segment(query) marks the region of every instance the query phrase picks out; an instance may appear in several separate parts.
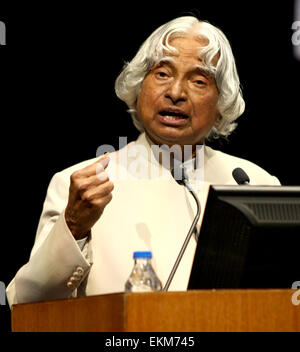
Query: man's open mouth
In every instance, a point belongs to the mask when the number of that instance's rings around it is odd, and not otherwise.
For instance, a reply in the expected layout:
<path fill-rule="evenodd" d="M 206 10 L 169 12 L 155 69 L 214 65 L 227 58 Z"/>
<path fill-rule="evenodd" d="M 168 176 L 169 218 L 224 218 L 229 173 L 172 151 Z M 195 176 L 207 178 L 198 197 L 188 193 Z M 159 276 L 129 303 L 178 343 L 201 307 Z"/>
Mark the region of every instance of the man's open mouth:
<path fill-rule="evenodd" d="M 185 114 L 182 112 L 178 111 L 174 111 L 162 110 L 164 111 L 160 111 L 159 114 L 160 115 L 168 119 L 168 120 L 172 120 L 187 119 L 188 117 L 189 116 Z"/>

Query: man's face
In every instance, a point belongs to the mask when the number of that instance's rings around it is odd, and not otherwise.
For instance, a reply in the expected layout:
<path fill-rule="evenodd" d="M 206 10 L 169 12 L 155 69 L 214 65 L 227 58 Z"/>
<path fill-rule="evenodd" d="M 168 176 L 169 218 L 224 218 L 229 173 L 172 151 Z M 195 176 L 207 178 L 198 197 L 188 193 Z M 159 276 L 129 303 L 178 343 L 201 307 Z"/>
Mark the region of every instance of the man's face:
<path fill-rule="evenodd" d="M 163 60 L 148 73 L 143 82 L 141 91 L 137 101 L 137 111 L 141 119 L 146 132 L 152 141 L 158 144 L 165 144 L 170 146 L 175 144 L 184 145 L 191 145 L 202 144 L 205 137 L 211 129 L 219 115 L 217 108 L 218 96 L 218 92 L 214 78 L 200 68 L 205 68 L 198 56 L 199 49 L 202 47 L 203 43 L 193 37 L 184 37 L 170 39 L 170 44 L 178 50 L 178 54 L 168 54 L 167 60 Z"/>

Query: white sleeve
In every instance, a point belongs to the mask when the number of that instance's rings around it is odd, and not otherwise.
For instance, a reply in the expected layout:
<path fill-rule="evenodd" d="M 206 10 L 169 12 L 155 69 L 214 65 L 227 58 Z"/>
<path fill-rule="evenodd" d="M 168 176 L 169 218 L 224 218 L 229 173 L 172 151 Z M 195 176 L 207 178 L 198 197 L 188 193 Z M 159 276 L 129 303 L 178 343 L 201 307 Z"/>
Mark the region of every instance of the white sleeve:
<path fill-rule="evenodd" d="M 86 278 L 92 264 L 92 252 L 89 244 L 90 240 L 90 236 L 79 242 L 75 240 L 68 227 L 65 221 L 64 212 L 67 203 L 69 187 L 69 176 L 63 173 L 57 173 L 52 179 L 49 186 L 38 228 L 33 248 L 28 263 L 21 268 L 7 288 L 7 297 L 10 305 L 15 304 L 54 299 L 65 298 L 77 295 L 77 290 L 81 284 Z"/>

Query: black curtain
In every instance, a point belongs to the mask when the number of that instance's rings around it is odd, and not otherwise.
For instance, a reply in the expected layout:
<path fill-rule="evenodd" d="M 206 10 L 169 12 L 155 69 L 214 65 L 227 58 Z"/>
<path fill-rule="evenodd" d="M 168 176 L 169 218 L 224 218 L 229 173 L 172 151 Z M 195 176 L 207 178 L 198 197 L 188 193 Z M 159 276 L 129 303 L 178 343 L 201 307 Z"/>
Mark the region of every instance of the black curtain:
<path fill-rule="evenodd" d="M 125 104 L 116 97 L 114 91 L 114 82 L 124 63 L 133 57 L 144 40 L 160 25 L 178 16 L 192 14 L 221 28 L 230 40 L 235 57 L 246 103 L 246 111 L 238 121 L 240 125 L 228 140 L 215 141 L 210 145 L 223 151 L 252 161 L 278 177 L 283 185 L 299 185 L 298 167 L 299 135 L 299 94 L 300 62 L 293 57 L 292 33 L 293 13 L 293 1 L 277 2 L 247 2 L 241 1 L 211 2 L 191 1 L 166 3 L 158 2 L 139 3 L 134 2 L 111 5 L 97 2 L 93 5 L 87 2 L 71 3 L 38 2 L 34 4 L 13 4 L 8 2 L 0 4 L 0 20 L 6 24 L 6 46 L 0 46 L 0 67 L 1 149 L 2 153 L 1 168 L 1 245 L 0 280 L 7 285 L 21 266 L 27 262 L 35 237 L 35 233 L 49 181 L 54 173 L 83 160 L 95 157 L 97 146 L 109 143 L 118 149 L 119 136 L 127 136 L 129 142 L 137 138 L 138 132 L 133 126 Z M 9 307 L 0 305 L 1 321 L 4 330 L 10 330 Z"/>

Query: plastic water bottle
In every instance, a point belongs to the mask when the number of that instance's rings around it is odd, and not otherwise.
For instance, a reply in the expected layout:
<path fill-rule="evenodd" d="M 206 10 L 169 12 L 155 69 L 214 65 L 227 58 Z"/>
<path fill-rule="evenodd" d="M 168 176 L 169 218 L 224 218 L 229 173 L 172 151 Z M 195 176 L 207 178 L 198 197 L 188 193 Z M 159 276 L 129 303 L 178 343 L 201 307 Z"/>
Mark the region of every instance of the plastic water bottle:
<path fill-rule="evenodd" d="M 159 291 L 162 289 L 162 285 L 153 268 L 151 262 L 152 252 L 148 251 L 133 252 L 133 258 L 135 262 L 131 274 L 125 284 L 125 291 L 138 292 L 144 292 Z"/>

